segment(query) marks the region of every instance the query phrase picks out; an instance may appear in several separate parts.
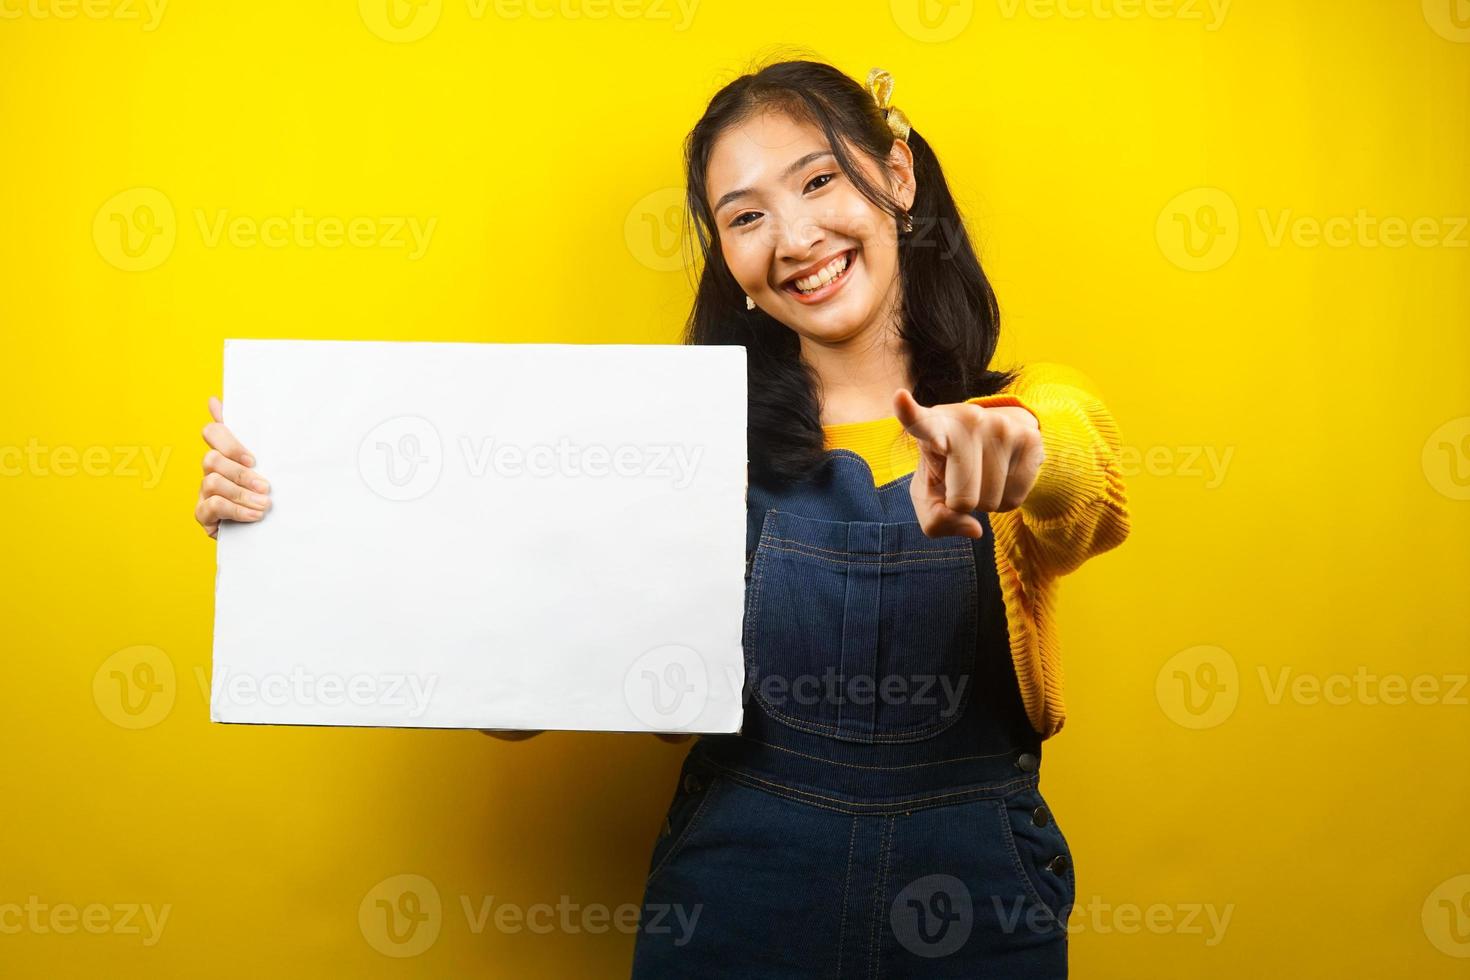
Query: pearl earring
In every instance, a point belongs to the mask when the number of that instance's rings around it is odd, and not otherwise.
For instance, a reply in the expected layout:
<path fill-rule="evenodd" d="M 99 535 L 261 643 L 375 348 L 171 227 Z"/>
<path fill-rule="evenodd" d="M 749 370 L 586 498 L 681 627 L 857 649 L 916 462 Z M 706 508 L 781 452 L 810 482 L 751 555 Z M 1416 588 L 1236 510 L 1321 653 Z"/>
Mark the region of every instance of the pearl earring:
<path fill-rule="evenodd" d="M 745 297 L 746 308 L 748 311 L 755 309 L 756 305 L 751 297 L 747 294 Z"/>

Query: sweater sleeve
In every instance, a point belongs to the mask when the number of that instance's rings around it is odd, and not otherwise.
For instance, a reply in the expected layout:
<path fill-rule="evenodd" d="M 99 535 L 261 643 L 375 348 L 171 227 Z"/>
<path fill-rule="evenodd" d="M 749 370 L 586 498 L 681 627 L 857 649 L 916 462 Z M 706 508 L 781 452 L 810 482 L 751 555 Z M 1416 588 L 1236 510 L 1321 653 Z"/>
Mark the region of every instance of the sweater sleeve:
<path fill-rule="evenodd" d="M 1090 557 L 1119 546 L 1130 533 L 1130 520 L 1120 460 L 1121 440 L 1117 425 L 1089 379 L 1079 371 L 1057 364 L 1037 363 L 1022 369 L 1010 387 L 1000 394 L 968 399 L 987 408 L 1010 404 L 1028 409 L 1038 420 L 1045 457 L 1032 490 L 1021 506 L 1020 550 L 1047 576 L 1060 576 L 1075 570 Z"/>

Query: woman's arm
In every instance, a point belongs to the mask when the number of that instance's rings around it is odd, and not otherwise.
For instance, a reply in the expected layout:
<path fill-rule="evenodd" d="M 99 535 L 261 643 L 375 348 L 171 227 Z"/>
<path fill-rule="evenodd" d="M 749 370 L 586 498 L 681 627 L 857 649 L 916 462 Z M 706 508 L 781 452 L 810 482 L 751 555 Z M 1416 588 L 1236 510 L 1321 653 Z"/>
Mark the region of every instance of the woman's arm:
<path fill-rule="evenodd" d="M 1091 557 L 1120 545 L 1129 534 L 1130 522 L 1120 458 L 1121 440 L 1117 425 L 1089 379 L 1079 371 L 1054 363 L 1037 363 L 1023 368 L 1011 386 L 1003 393 L 968 400 L 988 408 L 1018 404 L 1037 417 L 1045 455 L 1033 487 L 1021 505 L 1022 549 L 1045 575 L 1058 576 L 1073 571 Z"/>

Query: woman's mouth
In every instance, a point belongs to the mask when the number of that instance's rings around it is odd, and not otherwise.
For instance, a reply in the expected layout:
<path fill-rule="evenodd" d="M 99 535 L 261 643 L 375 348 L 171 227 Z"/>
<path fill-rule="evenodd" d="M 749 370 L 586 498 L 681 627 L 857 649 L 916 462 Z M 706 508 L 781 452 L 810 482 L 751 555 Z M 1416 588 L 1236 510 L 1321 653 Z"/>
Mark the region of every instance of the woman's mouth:
<path fill-rule="evenodd" d="M 785 291 L 798 301 L 805 304 L 813 304 L 823 302 L 835 294 L 843 285 L 849 277 L 857 257 L 857 249 L 851 249 L 836 257 L 815 274 L 795 279 L 781 286 Z"/>

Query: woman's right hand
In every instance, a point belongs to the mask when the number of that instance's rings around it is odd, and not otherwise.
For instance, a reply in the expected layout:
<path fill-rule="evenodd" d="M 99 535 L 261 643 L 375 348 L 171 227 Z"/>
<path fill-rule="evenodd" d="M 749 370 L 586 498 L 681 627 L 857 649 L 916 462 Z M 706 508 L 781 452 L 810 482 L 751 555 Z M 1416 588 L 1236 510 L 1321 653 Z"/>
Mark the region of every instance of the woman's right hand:
<path fill-rule="evenodd" d="M 203 459 L 204 474 L 194 517 L 211 538 L 216 538 L 221 520 L 252 522 L 260 520 L 270 506 L 268 482 L 253 468 L 256 461 L 222 422 L 222 406 L 218 398 L 211 397 L 207 404 L 214 421 L 203 427 L 203 438 L 210 447 Z"/>

